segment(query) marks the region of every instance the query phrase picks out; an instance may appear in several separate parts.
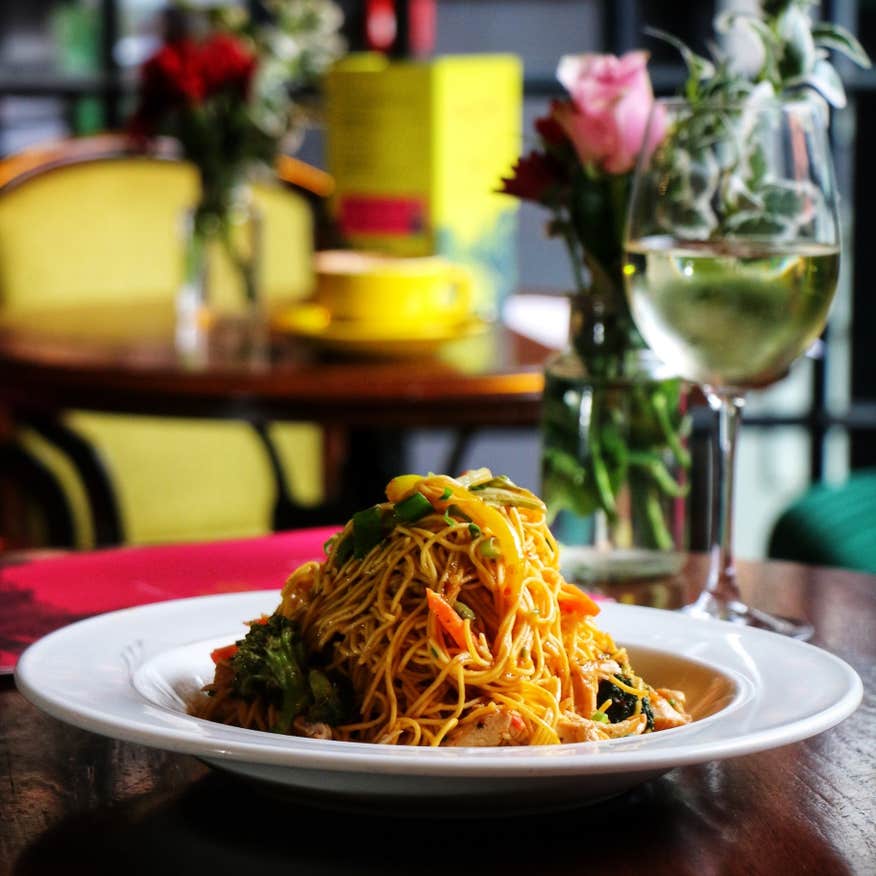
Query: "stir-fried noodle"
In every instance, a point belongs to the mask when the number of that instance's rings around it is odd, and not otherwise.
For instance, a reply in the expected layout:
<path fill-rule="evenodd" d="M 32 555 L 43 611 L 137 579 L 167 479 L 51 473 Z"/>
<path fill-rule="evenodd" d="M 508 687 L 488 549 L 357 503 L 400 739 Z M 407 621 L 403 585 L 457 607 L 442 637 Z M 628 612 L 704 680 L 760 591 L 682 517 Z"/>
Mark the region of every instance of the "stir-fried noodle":
<path fill-rule="evenodd" d="M 254 622 L 246 639 L 214 653 L 217 674 L 191 709 L 200 717 L 244 727 L 363 742 L 420 745 L 545 744 L 611 738 L 663 729 L 689 721 L 681 692 L 652 689 L 635 674 L 625 651 L 592 621 L 599 605 L 560 575 L 557 544 L 547 526 L 544 504 L 530 492 L 481 468 L 456 479 L 441 475 L 398 477 L 389 484 L 386 502 L 359 513 L 327 544 L 325 561 L 302 564 L 289 578 L 274 616 Z"/>

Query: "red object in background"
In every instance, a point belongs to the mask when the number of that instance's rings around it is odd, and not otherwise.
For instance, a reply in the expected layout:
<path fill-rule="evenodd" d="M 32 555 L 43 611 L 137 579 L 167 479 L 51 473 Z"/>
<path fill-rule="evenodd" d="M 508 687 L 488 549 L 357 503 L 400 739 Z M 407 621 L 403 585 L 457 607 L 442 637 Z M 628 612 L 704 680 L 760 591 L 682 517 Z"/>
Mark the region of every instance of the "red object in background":
<path fill-rule="evenodd" d="M 540 204 L 544 198 L 562 182 L 562 167 L 549 155 L 532 150 L 528 155 L 519 157 L 512 170 L 510 176 L 501 179 L 503 193 Z"/>
<path fill-rule="evenodd" d="M 366 0 L 365 15 L 365 41 L 368 49 L 394 55 L 398 57 L 423 57 L 431 54 L 434 50 L 436 31 L 436 0 Z"/>
<path fill-rule="evenodd" d="M 200 52 L 201 75 L 204 81 L 204 91 L 206 97 L 224 92 L 247 99 L 257 66 L 257 58 L 248 52 L 241 42 L 227 34 L 218 33 L 209 38 L 201 47 Z"/>
<path fill-rule="evenodd" d="M 257 66 L 257 58 L 238 40 L 231 35 L 219 33 L 212 36 L 201 44 L 184 37 L 166 43 L 143 65 L 140 72 L 141 82 L 138 106 L 129 123 L 130 133 L 137 138 L 147 138 L 155 135 L 168 115 L 177 110 L 197 107 L 214 96 L 224 94 L 246 102 Z"/>
<path fill-rule="evenodd" d="M 367 48 L 373 51 L 388 52 L 395 43 L 398 31 L 398 24 L 394 0 L 367 0 L 365 14 L 365 39 Z"/>
<path fill-rule="evenodd" d="M 436 5 L 435 0 L 408 0 L 408 52 L 415 57 L 429 56 L 434 51 L 436 36 Z"/>
<path fill-rule="evenodd" d="M 413 198 L 366 195 L 349 195 L 342 198 L 339 207 L 339 226 L 343 234 L 408 235 L 422 233 L 426 225 L 426 202 L 421 198 Z"/>
<path fill-rule="evenodd" d="M 305 561 L 323 559 L 323 544 L 339 527 L 303 530 L 247 540 L 152 547 L 130 547 L 67 555 L 16 566 L 0 567 L 0 673 L 11 671 L 24 648 L 44 635 L 70 623 L 103 612 L 179 598 L 253 590 L 276 590 L 278 596 L 290 573 Z"/>

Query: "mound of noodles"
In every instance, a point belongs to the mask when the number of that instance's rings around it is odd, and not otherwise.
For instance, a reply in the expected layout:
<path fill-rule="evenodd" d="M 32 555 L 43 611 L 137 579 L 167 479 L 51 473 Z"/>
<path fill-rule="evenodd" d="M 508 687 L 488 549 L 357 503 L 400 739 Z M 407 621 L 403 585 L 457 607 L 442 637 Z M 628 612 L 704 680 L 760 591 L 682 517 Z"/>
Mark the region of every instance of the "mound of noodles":
<path fill-rule="evenodd" d="M 303 564 L 289 578 L 271 622 L 289 626 L 301 674 L 310 674 L 312 692 L 302 695 L 302 710 L 294 716 L 281 704 L 283 684 L 245 685 L 247 667 L 234 649 L 217 657 L 216 676 L 192 710 L 203 717 L 247 727 L 352 741 L 418 745 L 554 744 L 640 734 L 688 722 L 682 692 L 653 689 L 634 673 L 625 650 L 593 622 L 599 605 L 560 575 L 557 544 L 547 526 L 544 503 L 530 492 L 481 468 L 456 479 L 444 475 L 402 476 L 389 483 L 386 501 L 358 514 L 326 546 L 325 560 Z M 316 708 L 327 685 L 347 691 L 351 707 L 331 721 Z"/>

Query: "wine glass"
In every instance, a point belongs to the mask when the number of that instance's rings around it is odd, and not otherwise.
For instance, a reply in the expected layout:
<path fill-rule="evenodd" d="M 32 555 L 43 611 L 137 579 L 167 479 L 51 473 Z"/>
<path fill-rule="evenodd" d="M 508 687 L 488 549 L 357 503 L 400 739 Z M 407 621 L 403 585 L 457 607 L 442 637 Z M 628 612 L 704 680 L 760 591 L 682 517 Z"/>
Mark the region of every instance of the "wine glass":
<path fill-rule="evenodd" d="M 758 99 L 756 93 L 740 103 L 692 104 L 681 99 L 659 100 L 653 106 L 645 143 L 659 143 L 654 151 L 643 147 L 634 178 L 626 233 L 624 273 L 634 321 L 652 350 L 681 376 L 700 385 L 717 419 L 713 473 L 708 578 L 699 599 L 682 609 L 691 614 L 734 621 L 808 639 L 813 628 L 805 622 L 775 616 L 743 603 L 736 580 L 732 540 L 734 458 L 745 392 L 778 381 L 822 332 L 837 284 L 840 252 L 835 187 L 829 144 L 827 105 L 813 93 L 790 100 Z"/>

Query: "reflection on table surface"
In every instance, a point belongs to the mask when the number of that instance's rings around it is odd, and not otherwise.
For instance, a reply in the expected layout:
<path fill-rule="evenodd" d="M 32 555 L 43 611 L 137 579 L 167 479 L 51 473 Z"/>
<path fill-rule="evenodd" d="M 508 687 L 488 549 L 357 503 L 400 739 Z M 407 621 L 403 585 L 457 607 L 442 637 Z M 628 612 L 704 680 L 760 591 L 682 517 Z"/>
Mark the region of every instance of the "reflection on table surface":
<path fill-rule="evenodd" d="M 681 556 L 679 561 L 681 566 L 679 573 L 651 577 L 589 582 L 585 587 L 624 604 L 639 605 L 662 609 L 676 609 L 693 601 L 702 588 L 708 572 L 708 557 L 701 552 Z M 757 594 L 758 606 L 793 617 L 805 617 L 806 590 L 808 577 L 804 567 L 775 562 L 765 564 L 741 561 L 738 567 L 744 591 Z M 821 581 L 827 573 L 821 569 L 816 575 Z"/>
<path fill-rule="evenodd" d="M 431 874 L 464 873 L 561 874 L 589 872 L 597 864 L 613 873 L 783 872 L 792 852 L 818 873 L 849 873 L 841 855 L 824 842 L 815 830 L 798 822 L 772 842 L 761 832 L 760 870 L 733 870 L 757 836 L 746 838 L 726 822 L 737 809 L 768 789 L 753 763 L 744 777 L 751 790 L 742 796 L 722 763 L 688 770 L 696 783 L 665 776 L 613 800 L 560 813 L 535 813 L 517 818 L 494 817 L 488 812 L 476 819 L 421 820 L 317 810 L 269 794 L 193 764 L 185 773 L 168 760 L 152 765 L 150 772 L 171 772 L 192 782 L 176 789 L 136 794 L 114 806 L 89 810 L 87 817 L 68 816 L 26 849 L 18 864 L 18 873 L 48 873 L 63 860 L 69 872 L 111 873 L 202 872 L 237 874 L 280 865 L 297 874 Z M 103 763 L 97 777 L 104 782 L 115 782 L 122 764 Z M 706 859 L 717 863 L 717 870 L 697 869 Z M 653 849 L 654 860 L 647 866 L 641 850 Z M 797 802 L 793 793 L 785 801 L 790 808 Z M 136 773 L 138 764 L 129 762 L 125 768 Z"/>

